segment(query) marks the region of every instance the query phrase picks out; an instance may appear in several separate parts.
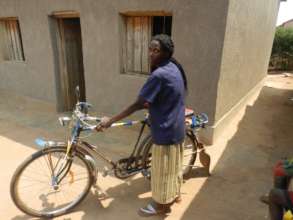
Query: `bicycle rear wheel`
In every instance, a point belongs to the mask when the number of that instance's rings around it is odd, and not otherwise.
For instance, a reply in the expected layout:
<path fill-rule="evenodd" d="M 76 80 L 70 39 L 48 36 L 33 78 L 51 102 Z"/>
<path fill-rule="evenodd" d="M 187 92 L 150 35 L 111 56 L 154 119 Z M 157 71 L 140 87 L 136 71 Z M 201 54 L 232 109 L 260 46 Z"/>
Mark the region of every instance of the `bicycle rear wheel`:
<path fill-rule="evenodd" d="M 65 159 L 66 152 L 66 148 L 62 147 L 52 147 L 36 152 L 23 162 L 16 170 L 12 178 L 10 186 L 10 193 L 13 201 L 18 208 L 25 213 L 32 216 L 50 218 L 62 215 L 68 212 L 82 201 L 88 193 L 91 187 L 93 180 L 91 173 L 91 169 L 88 163 L 82 154 L 78 152 L 70 159 Z"/>
<path fill-rule="evenodd" d="M 185 138 L 183 145 L 183 152 L 182 171 L 183 177 L 185 177 L 189 174 L 196 159 L 197 153 L 197 141 L 188 133 L 186 133 Z M 142 143 L 144 146 L 143 145 L 144 150 L 143 157 L 142 162 L 143 160 L 143 169 L 144 167 L 143 175 L 150 178 L 151 174 L 150 172 L 151 162 L 151 149 L 153 145 L 153 141 L 150 135 L 146 137 Z"/>
<path fill-rule="evenodd" d="M 197 146 L 198 148 L 197 140 L 193 138 L 191 134 L 187 133 L 186 134 L 183 147 L 183 162 L 182 160 L 183 177 L 186 177 L 191 171 L 195 162 L 197 155 Z"/>

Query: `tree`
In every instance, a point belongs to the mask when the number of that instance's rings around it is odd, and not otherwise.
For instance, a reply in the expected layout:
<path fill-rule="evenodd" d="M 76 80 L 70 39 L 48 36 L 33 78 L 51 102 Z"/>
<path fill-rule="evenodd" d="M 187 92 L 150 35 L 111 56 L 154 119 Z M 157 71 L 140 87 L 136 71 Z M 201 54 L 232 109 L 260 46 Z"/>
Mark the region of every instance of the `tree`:
<path fill-rule="evenodd" d="M 271 58 L 271 63 L 273 63 L 275 67 L 276 66 L 281 66 L 281 69 L 289 69 L 287 68 L 291 65 L 288 64 L 291 63 L 293 59 L 293 28 L 289 28 L 279 27 L 276 30 L 272 51 Z"/>

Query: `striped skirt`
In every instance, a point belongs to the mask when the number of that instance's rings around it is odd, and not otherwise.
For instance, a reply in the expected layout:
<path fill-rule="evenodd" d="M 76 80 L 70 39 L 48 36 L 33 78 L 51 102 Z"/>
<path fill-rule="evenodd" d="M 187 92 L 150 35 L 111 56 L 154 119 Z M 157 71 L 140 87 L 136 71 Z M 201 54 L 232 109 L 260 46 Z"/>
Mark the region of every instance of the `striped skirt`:
<path fill-rule="evenodd" d="M 152 150 L 152 157 L 151 176 L 152 176 L 151 180 L 152 198 L 158 203 L 163 204 L 167 204 L 173 202 L 176 197 L 180 195 L 180 189 L 182 182 L 182 171 L 183 149 L 183 144 L 177 144 L 175 145 L 153 145 Z"/>

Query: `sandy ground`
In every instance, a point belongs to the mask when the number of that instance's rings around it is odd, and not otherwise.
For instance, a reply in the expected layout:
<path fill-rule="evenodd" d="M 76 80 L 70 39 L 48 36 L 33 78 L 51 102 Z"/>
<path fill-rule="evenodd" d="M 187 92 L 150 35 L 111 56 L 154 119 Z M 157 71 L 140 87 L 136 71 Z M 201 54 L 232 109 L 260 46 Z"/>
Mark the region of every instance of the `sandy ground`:
<path fill-rule="evenodd" d="M 272 186 L 271 175 L 271 169 L 277 160 L 284 157 L 292 156 L 293 130 L 293 101 L 288 100 L 293 97 L 293 75 L 280 74 L 268 76 L 265 85 L 259 94 L 255 95 L 241 111 L 225 131 L 220 140 L 207 148 L 212 157 L 212 176 L 208 178 L 200 176 L 198 170 L 194 169 L 191 176 L 184 184 L 182 188 L 183 201 L 173 206 L 171 215 L 167 216 L 152 217 L 147 219 L 185 219 L 218 220 L 236 219 L 243 220 L 253 220 L 268 219 L 267 207 L 258 201 L 258 197 Z M 50 103 L 14 95 L 8 92 L 0 91 L 0 143 L 2 152 L 0 156 L 0 172 L 1 176 L 0 189 L 0 220 L 25 220 L 31 218 L 18 210 L 13 204 L 10 198 L 9 191 L 10 180 L 16 167 L 27 157 L 37 149 L 34 143 L 35 137 L 41 137 L 58 140 L 63 140 L 66 133 L 65 129 L 59 126 L 57 120 L 58 114 L 54 113 L 54 106 Z M 111 176 L 99 177 L 98 184 L 108 195 L 108 199 L 100 200 L 98 196 L 92 192 L 87 197 L 72 213 L 56 218 L 65 220 L 76 219 L 88 220 L 95 219 L 142 219 L 137 214 L 137 210 L 148 202 L 151 196 L 149 182 L 139 174 L 134 177 L 125 181 L 119 180 Z M 106 154 L 116 159 L 124 156 L 131 151 L 131 144 L 135 142 L 136 129 L 121 129 L 116 128 L 89 138 L 94 143 L 98 144 Z"/>

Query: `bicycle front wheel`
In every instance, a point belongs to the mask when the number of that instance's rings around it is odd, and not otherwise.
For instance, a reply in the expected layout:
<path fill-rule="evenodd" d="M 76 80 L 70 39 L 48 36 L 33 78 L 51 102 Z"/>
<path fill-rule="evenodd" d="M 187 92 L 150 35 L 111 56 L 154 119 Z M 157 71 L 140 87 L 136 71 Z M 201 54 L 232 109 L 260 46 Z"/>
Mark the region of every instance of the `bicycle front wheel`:
<path fill-rule="evenodd" d="M 88 193 L 91 187 L 92 183 L 91 169 L 88 163 L 82 154 L 78 152 L 71 158 L 66 158 L 66 148 L 62 147 L 52 147 L 36 152 L 22 163 L 15 172 L 12 178 L 10 188 L 10 193 L 13 201 L 18 208 L 25 213 L 32 216 L 50 218 L 62 215 L 66 213 L 80 203 Z"/>

